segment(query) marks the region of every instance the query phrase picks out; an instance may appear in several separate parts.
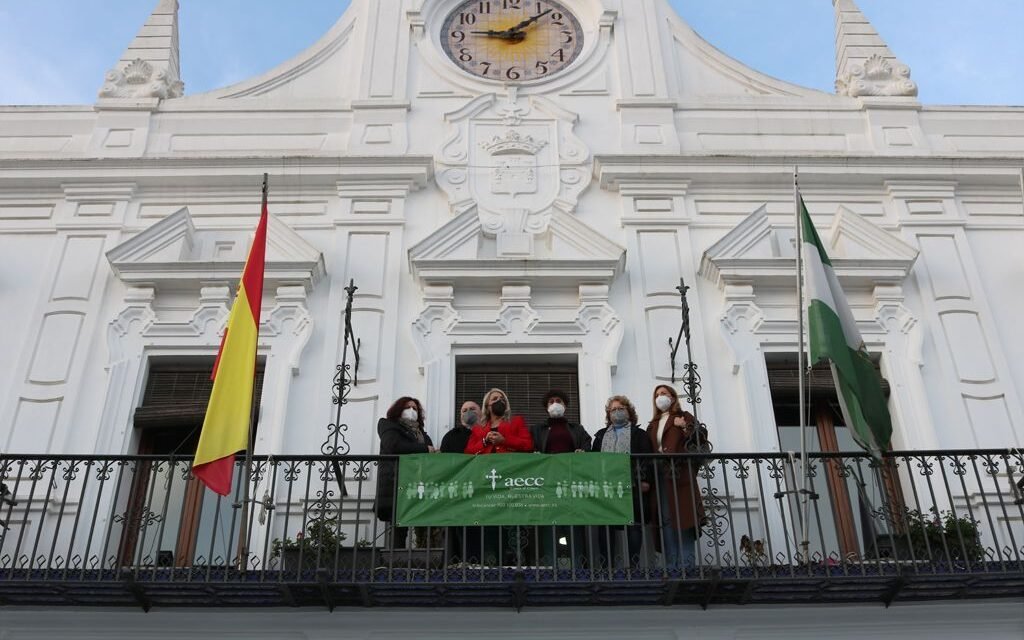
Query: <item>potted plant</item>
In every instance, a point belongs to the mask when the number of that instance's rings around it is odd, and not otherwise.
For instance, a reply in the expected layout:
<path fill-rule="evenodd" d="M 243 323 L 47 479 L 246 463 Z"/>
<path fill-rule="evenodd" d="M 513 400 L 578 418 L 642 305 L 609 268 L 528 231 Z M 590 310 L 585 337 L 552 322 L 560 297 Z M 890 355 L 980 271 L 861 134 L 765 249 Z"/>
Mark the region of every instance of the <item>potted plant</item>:
<path fill-rule="evenodd" d="M 316 518 L 309 521 L 305 530 L 297 533 L 295 538 L 274 539 L 272 543 L 272 558 L 281 558 L 282 570 L 309 570 L 324 569 L 333 572 L 337 566 L 338 571 L 350 571 L 354 569 L 367 569 L 372 567 L 372 554 L 376 551 L 368 541 L 362 540 L 354 548 L 343 544 L 347 538 L 346 534 L 339 530 L 337 518 Z"/>
<path fill-rule="evenodd" d="M 902 521 L 896 522 L 900 530 L 879 536 L 879 556 L 905 561 L 914 560 L 936 563 L 951 562 L 962 566 L 965 562 L 975 563 L 985 560 L 985 552 L 981 543 L 978 522 L 966 515 L 957 515 L 950 511 L 940 511 L 933 506 L 927 513 L 914 509 L 906 509 Z"/>

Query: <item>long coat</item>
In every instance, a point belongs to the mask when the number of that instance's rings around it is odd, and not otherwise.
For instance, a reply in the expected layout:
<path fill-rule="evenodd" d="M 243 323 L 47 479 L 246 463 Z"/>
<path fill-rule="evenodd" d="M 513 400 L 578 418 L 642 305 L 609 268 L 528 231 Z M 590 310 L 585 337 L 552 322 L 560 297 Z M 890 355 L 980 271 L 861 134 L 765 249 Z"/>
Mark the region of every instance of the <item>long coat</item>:
<path fill-rule="evenodd" d="M 634 524 L 644 524 L 651 521 L 651 512 L 645 501 L 645 496 L 653 490 L 652 469 L 651 460 L 633 458 L 631 468 L 631 472 L 633 483 L 633 496 Z M 630 454 L 648 454 L 652 453 L 650 440 L 646 432 L 634 424 L 630 426 Z M 604 437 L 611 427 L 607 427 L 595 433 L 592 452 L 601 452 Z M 644 493 L 641 486 L 642 481 L 650 484 L 652 489 Z"/>
<path fill-rule="evenodd" d="M 423 434 L 424 440 L 421 444 L 413 433 L 403 425 L 382 417 L 378 422 L 377 429 L 381 442 L 380 455 L 398 455 L 428 453 L 428 447 L 433 445 L 428 433 Z M 374 507 L 376 515 L 383 521 L 389 522 L 393 520 L 397 473 L 397 460 L 381 460 L 379 464 L 375 502 Z"/>
<path fill-rule="evenodd" d="M 649 493 L 648 499 L 655 522 L 660 522 L 659 495 L 667 492 L 669 499 L 669 521 L 671 526 L 679 531 L 698 527 L 706 515 L 697 475 L 700 465 L 700 460 L 661 458 L 656 460 L 656 472 L 659 477 Z M 685 411 L 670 415 L 660 442 L 658 440 L 658 431 L 660 418 L 650 421 L 647 430 L 653 453 L 676 454 L 689 453 L 686 449 L 686 435 L 683 429 L 674 424 L 675 417 L 684 417 L 687 424 L 692 424 L 693 417 Z M 702 437 L 706 438 L 706 433 L 702 433 Z"/>

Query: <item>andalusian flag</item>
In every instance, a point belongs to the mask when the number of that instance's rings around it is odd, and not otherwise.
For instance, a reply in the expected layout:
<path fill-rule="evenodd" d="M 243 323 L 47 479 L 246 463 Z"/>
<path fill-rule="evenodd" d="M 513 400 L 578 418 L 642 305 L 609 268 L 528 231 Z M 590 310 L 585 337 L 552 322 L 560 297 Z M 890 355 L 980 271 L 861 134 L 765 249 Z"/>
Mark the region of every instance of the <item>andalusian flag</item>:
<path fill-rule="evenodd" d="M 829 258 L 813 225 L 802 198 L 798 194 L 798 200 L 803 237 L 802 249 L 807 303 L 810 362 L 811 366 L 825 358 L 830 360 L 835 385 L 845 421 L 858 443 L 876 457 L 889 448 L 892 430 L 891 420 L 877 369 L 871 360 Z"/>
<path fill-rule="evenodd" d="M 255 375 L 258 332 L 263 289 L 268 217 L 266 178 L 264 184 L 261 216 L 242 276 L 215 364 L 212 376 L 214 383 L 193 465 L 193 474 L 212 490 L 221 495 L 228 495 L 231 490 L 235 454 L 248 448 Z"/>

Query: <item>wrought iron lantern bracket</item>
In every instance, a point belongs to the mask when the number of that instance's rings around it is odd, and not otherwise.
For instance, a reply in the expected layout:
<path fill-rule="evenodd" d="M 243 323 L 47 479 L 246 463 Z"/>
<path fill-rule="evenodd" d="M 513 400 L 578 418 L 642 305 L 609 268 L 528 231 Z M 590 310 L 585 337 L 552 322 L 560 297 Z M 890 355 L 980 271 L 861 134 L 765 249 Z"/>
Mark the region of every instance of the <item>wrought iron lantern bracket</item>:
<path fill-rule="evenodd" d="M 694 434 L 695 440 L 691 448 L 696 452 L 709 452 L 711 448 L 710 443 L 705 440 L 703 435 L 706 431 L 706 424 L 699 420 L 698 406 L 702 401 L 700 395 L 702 388 L 701 377 L 692 355 L 690 309 L 686 293 L 691 289 L 686 284 L 684 279 L 680 277 L 680 284 L 676 289 L 680 293 L 682 315 L 680 328 L 676 339 L 669 338 L 671 377 L 673 385 L 677 382 L 676 369 L 676 362 L 680 346 L 685 343 L 687 360 L 684 369 L 682 380 L 685 400 L 690 406 L 694 419 Z"/>
<path fill-rule="evenodd" d="M 360 360 L 359 350 L 361 346 L 361 340 L 356 337 L 352 323 L 353 300 L 358 288 L 352 279 L 346 289 L 347 299 L 344 313 L 343 346 L 341 363 L 337 365 L 332 387 L 332 401 L 335 407 L 335 419 L 328 427 L 328 435 L 321 448 L 323 455 L 335 456 L 349 454 L 350 446 L 344 435 L 348 430 L 348 425 L 342 422 L 342 408 L 348 404 L 348 397 L 352 388 L 358 385 L 358 372 Z M 350 354 L 353 361 L 349 361 Z"/>

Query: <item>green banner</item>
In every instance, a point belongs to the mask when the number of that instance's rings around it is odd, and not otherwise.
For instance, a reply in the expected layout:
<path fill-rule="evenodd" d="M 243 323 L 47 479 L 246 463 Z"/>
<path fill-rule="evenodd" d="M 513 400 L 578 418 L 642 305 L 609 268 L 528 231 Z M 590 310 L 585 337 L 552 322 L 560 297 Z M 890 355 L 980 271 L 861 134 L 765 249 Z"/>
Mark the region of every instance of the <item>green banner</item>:
<path fill-rule="evenodd" d="M 494 454 L 488 455 L 432 454 L 400 456 L 396 518 L 399 526 L 544 525 L 625 525 L 633 521 L 632 483 L 629 456 L 625 454 L 594 453 L 552 455 L 530 454 Z"/>

